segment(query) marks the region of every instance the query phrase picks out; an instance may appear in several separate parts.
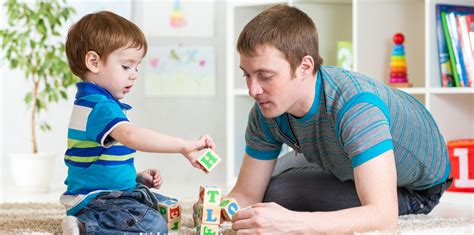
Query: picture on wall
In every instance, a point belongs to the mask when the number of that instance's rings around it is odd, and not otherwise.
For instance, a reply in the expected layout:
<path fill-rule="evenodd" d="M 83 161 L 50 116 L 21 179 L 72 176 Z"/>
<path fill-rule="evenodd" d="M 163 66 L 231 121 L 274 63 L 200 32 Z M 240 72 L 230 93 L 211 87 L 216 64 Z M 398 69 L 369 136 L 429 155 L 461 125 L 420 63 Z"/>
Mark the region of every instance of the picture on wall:
<path fill-rule="evenodd" d="M 145 89 L 146 96 L 211 96 L 215 95 L 215 51 L 213 47 L 209 46 L 190 47 L 178 46 L 163 46 L 161 47 L 150 47 L 146 57 L 143 62 L 144 69 Z"/>
<path fill-rule="evenodd" d="M 190 37 L 209 38 L 214 36 L 214 1 L 190 0 L 168 0 L 166 1 L 146 1 L 141 5 L 144 19 L 143 26 L 144 31 L 148 36 L 167 37 Z"/>

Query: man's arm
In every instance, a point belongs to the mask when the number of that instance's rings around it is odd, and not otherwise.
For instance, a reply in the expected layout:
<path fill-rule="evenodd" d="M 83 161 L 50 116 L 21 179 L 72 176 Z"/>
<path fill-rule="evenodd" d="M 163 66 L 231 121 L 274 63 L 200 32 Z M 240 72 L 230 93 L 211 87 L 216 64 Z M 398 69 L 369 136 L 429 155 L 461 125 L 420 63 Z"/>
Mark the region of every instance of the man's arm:
<path fill-rule="evenodd" d="M 318 222 L 313 225 L 313 229 L 326 231 L 345 232 L 364 231 L 387 230 L 395 229 L 398 217 L 398 209 L 396 171 L 394 156 L 393 151 L 389 151 L 370 160 L 354 169 L 354 176 L 357 193 L 361 202 L 361 206 L 333 212 L 316 212 L 311 214 L 305 222 L 313 221 Z"/>
<path fill-rule="evenodd" d="M 236 199 L 242 209 L 243 208 L 254 204 L 262 201 L 268 184 L 270 180 L 272 173 L 276 163 L 276 159 L 272 160 L 259 160 L 251 157 L 245 153 L 238 178 L 236 183 L 234 187 L 228 196 Z"/>
<path fill-rule="evenodd" d="M 300 212 L 290 211 L 273 203 L 260 203 L 255 205 L 250 209 L 241 211 L 234 216 L 233 222 L 233 229 L 244 232 L 283 233 L 301 232 L 312 233 L 351 233 L 358 231 L 390 230 L 396 227 L 398 216 L 398 208 L 396 178 L 396 171 L 393 151 L 388 151 L 368 161 L 354 169 L 356 189 L 362 206 L 331 212 Z"/>

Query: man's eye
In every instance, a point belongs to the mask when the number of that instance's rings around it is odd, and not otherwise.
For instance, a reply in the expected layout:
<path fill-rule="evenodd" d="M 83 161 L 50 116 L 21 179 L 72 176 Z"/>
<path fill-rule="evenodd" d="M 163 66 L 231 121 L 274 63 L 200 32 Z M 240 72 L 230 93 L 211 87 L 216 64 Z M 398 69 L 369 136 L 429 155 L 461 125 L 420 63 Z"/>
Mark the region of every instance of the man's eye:
<path fill-rule="evenodd" d="M 250 77 L 249 74 L 243 74 L 242 77 L 248 79 Z"/>

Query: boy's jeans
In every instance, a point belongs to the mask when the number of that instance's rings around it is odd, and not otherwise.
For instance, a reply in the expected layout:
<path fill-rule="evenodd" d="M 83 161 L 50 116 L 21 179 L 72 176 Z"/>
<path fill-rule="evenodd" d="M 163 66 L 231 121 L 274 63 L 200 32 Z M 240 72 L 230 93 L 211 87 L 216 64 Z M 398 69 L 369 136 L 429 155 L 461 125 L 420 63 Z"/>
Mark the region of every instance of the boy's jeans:
<path fill-rule="evenodd" d="M 158 202 L 169 198 L 152 192 L 145 186 L 139 185 L 132 191 L 115 191 L 104 193 L 94 199 L 75 216 L 84 224 L 86 234 L 137 234 L 145 232 L 148 233 L 168 233 L 167 223 L 157 209 Z"/>

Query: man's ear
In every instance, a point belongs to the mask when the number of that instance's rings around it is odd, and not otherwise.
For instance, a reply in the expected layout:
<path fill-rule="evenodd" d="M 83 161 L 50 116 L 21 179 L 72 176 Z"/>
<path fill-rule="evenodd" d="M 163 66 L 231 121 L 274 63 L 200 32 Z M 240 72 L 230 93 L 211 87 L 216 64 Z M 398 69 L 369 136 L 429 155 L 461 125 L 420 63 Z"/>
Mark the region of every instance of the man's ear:
<path fill-rule="evenodd" d="M 311 56 L 307 55 L 305 56 L 304 56 L 298 68 L 298 75 L 302 77 L 303 77 L 304 80 L 307 76 L 312 77 L 312 73 L 314 68 L 314 60 Z"/>
<path fill-rule="evenodd" d="M 87 68 L 93 73 L 98 73 L 99 71 L 100 56 L 94 51 L 88 51 L 85 56 L 85 63 Z"/>

